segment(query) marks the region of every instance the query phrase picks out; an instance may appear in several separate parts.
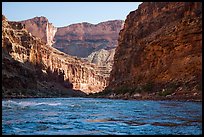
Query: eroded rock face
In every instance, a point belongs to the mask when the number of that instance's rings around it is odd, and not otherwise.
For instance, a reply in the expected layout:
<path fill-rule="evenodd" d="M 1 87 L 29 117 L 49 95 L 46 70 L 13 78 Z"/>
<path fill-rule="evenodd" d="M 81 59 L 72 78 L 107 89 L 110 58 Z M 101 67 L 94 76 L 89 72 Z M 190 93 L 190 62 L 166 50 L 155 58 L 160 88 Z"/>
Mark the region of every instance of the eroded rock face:
<path fill-rule="evenodd" d="M 88 61 L 97 65 L 101 69 L 101 73 L 105 75 L 107 75 L 108 78 L 112 69 L 113 61 L 113 60 L 115 52 L 115 48 L 113 48 L 108 50 L 102 49 L 101 49 L 97 51 L 91 53 L 87 58 L 82 58 Z"/>
<path fill-rule="evenodd" d="M 43 17 L 35 17 L 35 18 L 19 22 L 25 24 L 25 28 L 33 35 L 40 38 L 49 45 L 51 45 L 55 48 L 59 50 L 72 56 L 75 56 L 86 60 L 97 65 L 98 65 L 100 73 L 106 77 L 109 77 L 111 69 L 112 69 L 114 52 L 116 47 L 118 44 L 117 42 L 120 29 L 124 26 L 124 21 L 120 20 L 107 21 L 94 25 L 86 22 L 82 23 L 73 24 L 66 27 L 56 28 L 49 23 L 47 18 Z"/>
<path fill-rule="evenodd" d="M 92 52 L 97 51 L 101 49 L 108 49 L 116 47 L 117 45 L 118 36 L 119 32 L 123 26 L 124 22 L 125 21 L 119 20 L 115 20 L 111 21 L 104 22 L 94 25 L 86 22 L 82 23 L 73 24 L 66 27 L 62 27 L 58 28 L 57 32 L 54 39 L 56 41 L 53 46 L 54 47 L 70 55 L 80 57 L 88 57 Z"/>
<path fill-rule="evenodd" d="M 68 84 L 64 84 L 69 87 L 69 82 L 73 85 L 70 87 L 76 90 L 80 90 L 86 93 L 91 93 L 98 92 L 103 90 L 107 84 L 107 77 L 102 74 L 98 71 L 99 69 L 97 66 L 65 54 L 65 53 L 61 52 L 54 48 L 49 46 L 39 38 L 35 37 L 25 29 L 23 25 L 18 22 L 7 22 L 6 20 L 2 20 L 2 48 L 12 59 L 24 64 L 29 63 L 33 64 L 35 66 L 40 65 L 42 72 L 47 75 L 56 73 L 57 75 L 64 76 L 56 79 L 63 79 L 63 81 L 68 81 Z M 30 68 L 33 69 L 35 68 Z"/>
<path fill-rule="evenodd" d="M 115 52 L 113 69 L 111 73 L 109 86 L 106 88 L 114 90 L 121 88 L 125 88 L 133 89 L 137 87 L 145 87 L 147 92 L 155 92 L 161 95 L 177 96 L 183 95 L 182 97 L 188 97 L 190 98 L 196 96 L 201 99 L 201 90 L 202 92 L 201 84 L 202 62 L 202 2 L 145 2 L 140 5 L 138 9 L 130 13 L 125 21 L 124 29 L 120 30 L 119 42 L 119 46 L 117 47 Z"/>
<path fill-rule="evenodd" d="M 2 15 L 2 98 L 21 97 L 59 97 L 82 96 L 85 94 L 79 91 L 73 91 L 71 86 L 67 86 L 67 84 L 72 85 L 68 82 L 64 83 L 64 76 L 56 73 L 52 73 L 46 74 L 42 72 L 42 66 L 27 61 L 23 62 L 25 60 L 24 56 L 19 56 L 13 52 L 19 52 L 23 51 L 25 55 L 25 53 L 30 54 L 29 48 L 26 50 L 22 50 L 23 46 L 19 46 L 21 40 L 25 40 L 25 37 L 16 37 L 21 34 L 24 35 L 22 30 L 23 26 L 21 23 L 13 22 L 8 23 L 6 18 Z M 15 55 L 17 59 L 21 61 L 20 62 L 11 57 Z M 34 37 L 31 41 L 35 41 Z M 37 42 L 40 44 L 40 41 Z"/>
<path fill-rule="evenodd" d="M 42 17 L 37 17 L 30 19 L 22 21 L 19 22 L 22 23 L 29 32 L 33 35 L 40 38 L 41 39 L 45 42 L 47 42 L 45 43 L 50 46 L 54 43 L 54 39 L 53 41 L 56 31 L 57 33 L 57 28 L 52 25 L 52 23 L 49 23 L 48 19 L 46 17 L 40 16 Z"/>
<path fill-rule="evenodd" d="M 120 20 L 115 20 L 103 22 L 100 23 L 95 25 L 86 22 L 74 24 L 64 27 L 57 28 L 55 27 L 50 23 L 49 22 L 47 18 L 42 16 L 43 17 L 37 17 L 30 19 L 22 21 L 19 22 L 23 24 L 24 24 L 26 29 L 33 35 L 40 38 L 41 39 L 49 45 L 54 47 L 70 55 L 80 57 L 88 57 L 92 52 L 97 51 L 101 49 L 108 49 L 115 48 L 118 44 L 117 39 L 118 41 L 118 35 L 124 24 L 124 21 Z"/>

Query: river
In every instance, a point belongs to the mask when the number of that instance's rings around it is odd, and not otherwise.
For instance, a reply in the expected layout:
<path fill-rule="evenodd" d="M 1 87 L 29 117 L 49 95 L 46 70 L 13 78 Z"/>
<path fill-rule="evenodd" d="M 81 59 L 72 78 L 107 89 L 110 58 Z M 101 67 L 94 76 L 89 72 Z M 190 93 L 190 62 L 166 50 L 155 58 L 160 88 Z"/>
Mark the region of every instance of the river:
<path fill-rule="evenodd" d="M 197 135 L 202 134 L 202 102 L 193 102 L 171 101 L 148 101 L 126 100 L 118 100 L 98 98 L 27 98 L 23 99 L 2 99 L 2 134 L 5 135 L 168 135 Z"/>

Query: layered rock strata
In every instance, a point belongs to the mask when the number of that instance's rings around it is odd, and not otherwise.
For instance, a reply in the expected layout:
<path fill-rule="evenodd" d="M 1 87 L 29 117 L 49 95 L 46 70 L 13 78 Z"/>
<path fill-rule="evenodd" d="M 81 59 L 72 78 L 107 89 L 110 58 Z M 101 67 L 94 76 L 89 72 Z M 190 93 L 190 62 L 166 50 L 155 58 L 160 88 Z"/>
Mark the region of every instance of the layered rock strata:
<path fill-rule="evenodd" d="M 83 58 L 83 59 L 95 64 L 100 68 L 102 74 L 107 75 L 108 78 L 112 69 L 113 61 L 113 60 L 115 52 L 115 48 L 112 49 L 107 50 L 103 49 L 99 50 L 91 53 L 87 58 Z"/>
<path fill-rule="evenodd" d="M 39 66 L 39 70 L 43 72 L 42 75 L 50 75 L 54 76 L 60 75 L 59 79 L 63 79 L 65 87 L 73 88 L 75 90 L 80 90 L 86 93 L 91 93 L 98 92 L 104 89 L 107 84 L 107 78 L 100 73 L 98 73 L 98 69 L 99 69 L 96 65 L 88 63 L 76 58 L 74 58 L 61 52 L 54 48 L 47 45 L 39 38 L 32 36 L 32 34 L 27 31 L 21 23 L 15 22 L 8 22 L 3 16 L 2 21 L 2 48 L 5 54 L 2 54 L 3 58 L 2 64 L 5 64 L 6 56 L 10 56 L 11 59 L 20 63 L 18 66 L 22 66 L 22 70 L 15 73 L 19 75 L 19 73 L 25 70 L 26 66 L 28 66 L 28 69 L 31 70 L 31 74 L 32 76 L 32 70 L 35 70 L 36 66 Z M 13 65 L 12 64 L 4 71 L 7 71 L 7 69 L 11 69 L 11 73 L 16 70 L 12 70 Z M 8 86 L 9 83 L 4 83 L 4 87 Z M 5 73 L 6 77 L 9 77 L 9 74 Z M 35 71 L 33 71 L 35 74 L 39 74 Z M 53 77 L 53 79 L 58 79 L 57 77 Z M 5 81 L 4 77 L 1 81 Z M 52 79 L 49 76 L 48 79 Z M 29 77 L 30 75 L 25 75 Z M 31 64 L 33 65 L 26 65 Z M 7 61 L 10 62 L 12 61 Z"/>
<path fill-rule="evenodd" d="M 54 38 L 56 42 L 52 46 L 70 55 L 80 57 L 87 57 L 93 52 L 97 51 L 101 49 L 107 49 L 114 48 L 118 45 L 117 41 L 119 32 L 123 26 L 124 22 L 125 21 L 119 20 L 112 20 L 114 21 L 110 21 L 102 22 L 98 24 L 94 25 L 86 22 L 74 24 L 64 27 L 62 27 L 58 28 L 57 32 Z"/>
<path fill-rule="evenodd" d="M 201 99 L 202 97 L 202 54 L 202 2 L 145 2 L 138 6 L 140 7 L 136 10 L 129 13 L 125 22 L 124 28 L 120 31 L 119 42 L 119 46 L 117 47 L 115 52 L 113 69 L 110 76 L 110 82 L 106 90 L 107 93 L 113 97 L 120 94 L 119 98 L 123 96 L 140 99 L 151 98 L 185 99 Z"/>
<path fill-rule="evenodd" d="M 64 27 L 56 28 L 50 23 L 46 17 L 37 17 L 23 21 L 20 21 L 31 34 L 35 36 L 40 38 L 49 45 L 51 45 L 55 48 L 59 50 L 72 56 L 75 56 L 89 62 L 96 64 L 99 68 L 98 72 L 105 76 L 105 77 L 109 77 L 112 68 L 113 62 L 113 58 L 115 51 L 115 49 L 118 44 L 117 40 L 120 29 L 124 26 L 124 21 L 120 20 L 114 20 L 110 21 L 102 22 L 98 24 L 94 25 L 86 22 L 74 24 Z"/>

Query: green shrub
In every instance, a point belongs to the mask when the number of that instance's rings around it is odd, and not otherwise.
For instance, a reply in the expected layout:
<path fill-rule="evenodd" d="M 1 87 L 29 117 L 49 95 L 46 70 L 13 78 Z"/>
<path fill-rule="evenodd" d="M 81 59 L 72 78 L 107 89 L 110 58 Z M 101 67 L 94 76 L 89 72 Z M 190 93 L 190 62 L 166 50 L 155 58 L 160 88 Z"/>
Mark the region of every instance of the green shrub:
<path fill-rule="evenodd" d="M 175 83 L 172 83 L 168 84 L 168 85 L 166 89 L 167 91 L 171 92 L 171 93 L 176 91 L 176 90 L 179 86 L 179 84 Z"/>
<path fill-rule="evenodd" d="M 142 89 L 147 92 L 152 92 L 153 90 L 153 83 L 151 82 L 147 82 L 146 84 L 142 86 Z"/>
<path fill-rule="evenodd" d="M 132 91 L 132 93 L 141 93 L 142 92 L 142 88 L 139 86 L 135 87 Z"/>
<path fill-rule="evenodd" d="M 129 88 L 124 86 L 121 87 L 117 89 L 116 90 L 116 94 L 124 94 L 128 92 L 129 92 Z"/>
<path fill-rule="evenodd" d="M 161 91 L 157 94 L 160 96 L 166 96 L 171 94 L 173 92 L 169 90 L 165 90 L 167 91 Z"/>
<path fill-rule="evenodd" d="M 201 92 L 202 92 L 202 82 L 199 82 L 198 86 L 197 84 L 197 90 Z"/>
<path fill-rule="evenodd" d="M 90 93 L 89 96 L 93 96 L 93 97 L 107 95 L 109 94 L 113 91 L 110 89 L 106 89 L 101 92 L 97 93 Z"/>
<path fill-rule="evenodd" d="M 158 94 L 158 95 L 163 96 L 169 95 L 176 91 L 176 90 L 179 86 L 179 84 L 175 83 L 169 83 L 166 87 L 164 91 L 160 91 Z"/>

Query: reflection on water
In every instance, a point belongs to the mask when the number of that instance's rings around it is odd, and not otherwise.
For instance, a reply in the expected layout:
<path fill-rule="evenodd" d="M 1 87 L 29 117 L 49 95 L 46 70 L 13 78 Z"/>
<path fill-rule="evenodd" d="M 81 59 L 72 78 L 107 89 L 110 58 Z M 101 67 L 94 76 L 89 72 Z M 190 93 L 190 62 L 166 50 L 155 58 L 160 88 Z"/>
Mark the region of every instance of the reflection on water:
<path fill-rule="evenodd" d="M 26 99 L 22 99 L 2 100 L 2 128 L 3 134 L 29 135 L 30 134 L 36 135 L 40 134 L 47 135 L 116 135 L 161 135 L 166 134 L 181 135 L 195 135 L 202 134 L 202 103 L 196 102 L 163 101 L 146 101 L 124 100 L 98 99 L 89 98 L 30 98 Z"/>

